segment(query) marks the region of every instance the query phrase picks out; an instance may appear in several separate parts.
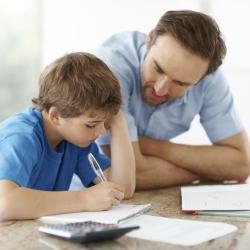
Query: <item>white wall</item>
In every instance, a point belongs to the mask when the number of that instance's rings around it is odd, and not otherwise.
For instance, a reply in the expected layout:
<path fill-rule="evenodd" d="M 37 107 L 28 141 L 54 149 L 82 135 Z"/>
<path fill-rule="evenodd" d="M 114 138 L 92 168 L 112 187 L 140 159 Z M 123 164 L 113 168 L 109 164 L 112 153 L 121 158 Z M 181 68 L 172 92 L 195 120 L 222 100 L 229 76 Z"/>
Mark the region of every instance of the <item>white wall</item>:
<path fill-rule="evenodd" d="M 0 0 L 0 71 L 0 121 L 1 121 L 14 113 L 23 111 L 31 103 L 31 99 L 34 95 L 36 89 L 38 76 L 40 68 L 41 48 L 40 50 L 41 40 L 40 23 L 41 19 L 40 12 L 41 14 L 40 2 L 42 0 Z"/>
<path fill-rule="evenodd" d="M 199 9 L 199 1 L 195 0 L 172 1 L 154 0 L 52 0 L 44 0 L 44 39 L 45 45 L 44 50 L 45 62 L 49 61 L 54 58 L 68 51 L 85 50 L 90 51 L 102 41 L 115 32 L 130 30 L 139 30 L 147 32 L 154 26 L 161 15 L 167 10 L 185 8 Z"/>
<path fill-rule="evenodd" d="M 45 0 L 43 12 L 44 22 L 43 30 L 44 34 L 43 61 L 44 65 L 55 58 L 68 52 L 77 51 L 87 51 L 91 52 L 101 41 L 115 32 L 127 30 L 140 30 L 148 33 L 154 26 L 159 18 L 166 10 L 179 9 L 186 9 L 199 10 L 212 15 L 218 22 L 226 40 L 228 52 L 224 66 L 226 74 L 228 77 L 233 94 L 234 94 L 236 106 L 249 133 L 250 133 L 250 112 L 248 112 L 248 107 L 250 103 L 249 95 L 250 85 L 249 75 L 250 69 L 249 57 L 250 53 L 250 36 L 249 32 L 250 22 L 250 1 L 240 0 L 235 1 L 231 0 L 164 0 L 59 0 Z M 196 144 L 209 142 L 199 124 L 198 119 L 195 119 L 191 131 L 175 139 L 175 141 L 191 143 Z"/>

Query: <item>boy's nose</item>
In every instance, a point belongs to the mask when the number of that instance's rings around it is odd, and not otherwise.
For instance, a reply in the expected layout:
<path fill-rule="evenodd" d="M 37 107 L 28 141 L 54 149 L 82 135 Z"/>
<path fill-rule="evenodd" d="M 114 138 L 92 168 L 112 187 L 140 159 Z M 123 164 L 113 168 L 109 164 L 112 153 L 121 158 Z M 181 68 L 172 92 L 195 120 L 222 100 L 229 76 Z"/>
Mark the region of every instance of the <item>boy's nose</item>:
<path fill-rule="evenodd" d="M 154 86 L 155 93 L 159 96 L 163 96 L 167 94 L 169 90 L 170 82 L 167 76 L 163 76 L 163 77 L 156 81 L 156 82 Z"/>

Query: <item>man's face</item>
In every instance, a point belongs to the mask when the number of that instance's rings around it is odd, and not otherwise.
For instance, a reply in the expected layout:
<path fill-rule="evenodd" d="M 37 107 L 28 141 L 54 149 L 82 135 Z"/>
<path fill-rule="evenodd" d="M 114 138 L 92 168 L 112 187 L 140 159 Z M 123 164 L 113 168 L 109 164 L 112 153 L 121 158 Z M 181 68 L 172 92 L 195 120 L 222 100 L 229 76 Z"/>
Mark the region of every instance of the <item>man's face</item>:
<path fill-rule="evenodd" d="M 166 102 L 173 100 L 178 97 L 183 95 L 186 91 L 198 82 L 204 75 L 208 68 L 209 64 L 208 60 L 206 60 L 192 53 L 185 48 L 174 38 L 169 33 L 158 37 L 153 45 L 148 37 L 147 47 L 148 48 L 146 57 L 141 69 L 141 81 L 144 100 L 147 103 L 152 106 L 158 106 Z"/>
<path fill-rule="evenodd" d="M 98 113 L 96 113 L 94 117 L 92 116 L 88 116 L 88 114 L 72 118 L 59 118 L 59 122 L 57 126 L 57 131 L 59 132 L 61 139 L 64 139 L 80 147 L 87 147 L 99 137 L 99 135 L 104 134 L 106 131 L 104 124 L 104 121 L 105 123 L 107 117 L 106 117 L 102 115 L 98 115 Z"/>

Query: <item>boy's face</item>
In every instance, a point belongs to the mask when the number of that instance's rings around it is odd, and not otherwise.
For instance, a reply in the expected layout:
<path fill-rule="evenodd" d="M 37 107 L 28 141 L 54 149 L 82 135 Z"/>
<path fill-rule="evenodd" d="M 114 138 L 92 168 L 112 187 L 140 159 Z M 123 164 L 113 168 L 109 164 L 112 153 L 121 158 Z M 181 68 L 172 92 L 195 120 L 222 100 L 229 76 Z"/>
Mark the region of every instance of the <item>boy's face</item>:
<path fill-rule="evenodd" d="M 56 129 L 62 140 L 65 140 L 71 143 L 80 147 L 86 147 L 93 142 L 100 136 L 98 135 L 104 134 L 106 131 L 104 124 L 108 117 L 102 114 L 103 113 L 96 111 L 95 116 L 91 116 L 86 113 L 77 117 L 71 118 L 63 118 L 59 116 L 58 118 L 58 122 L 56 126 Z"/>
<path fill-rule="evenodd" d="M 194 85 L 203 77 L 207 70 L 209 63 L 210 62 L 194 54 L 183 47 L 181 45 L 178 41 L 169 34 L 165 34 L 157 38 L 154 44 L 150 44 L 152 43 L 150 36 L 148 37 L 147 44 L 147 54 L 141 69 L 141 81 L 144 101 L 150 105 L 157 106 L 166 102 L 173 100 L 178 97 L 183 95 L 186 91 Z"/>

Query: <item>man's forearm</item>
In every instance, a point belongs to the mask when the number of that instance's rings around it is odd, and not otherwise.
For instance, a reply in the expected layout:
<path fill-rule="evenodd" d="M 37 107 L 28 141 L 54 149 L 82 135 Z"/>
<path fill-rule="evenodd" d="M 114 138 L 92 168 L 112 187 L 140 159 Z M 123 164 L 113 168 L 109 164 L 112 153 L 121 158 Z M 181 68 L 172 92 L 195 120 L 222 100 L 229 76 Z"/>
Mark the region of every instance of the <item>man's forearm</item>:
<path fill-rule="evenodd" d="M 172 143 L 171 142 L 154 140 L 149 139 L 150 141 L 146 142 L 147 139 L 143 139 L 143 144 L 141 144 L 141 149 L 143 153 L 152 155 L 169 161 L 203 178 L 214 180 L 243 180 L 248 176 L 249 170 L 248 164 L 241 152 L 237 149 L 229 146 L 218 145 L 200 146 L 184 145 Z"/>
<path fill-rule="evenodd" d="M 194 181 L 194 180 L 198 180 L 198 176 L 197 176 L 186 170 L 178 167 L 162 159 L 154 157 L 148 156 L 141 156 L 139 160 L 137 158 L 136 167 L 137 165 L 136 182 L 136 189 L 149 189 L 173 186 L 190 183 Z"/>

